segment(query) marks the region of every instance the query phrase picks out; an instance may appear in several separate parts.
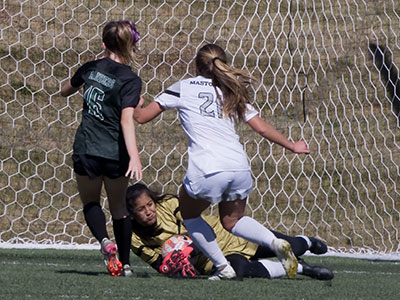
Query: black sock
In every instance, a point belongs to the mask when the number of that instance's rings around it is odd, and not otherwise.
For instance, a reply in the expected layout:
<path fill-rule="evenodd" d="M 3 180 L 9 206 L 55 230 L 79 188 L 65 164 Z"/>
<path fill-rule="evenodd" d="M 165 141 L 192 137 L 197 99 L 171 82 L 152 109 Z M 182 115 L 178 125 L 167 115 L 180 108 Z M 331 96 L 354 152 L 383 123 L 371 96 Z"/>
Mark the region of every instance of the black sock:
<path fill-rule="evenodd" d="M 307 241 L 304 238 L 300 237 L 296 237 L 288 236 L 278 232 L 272 231 L 275 235 L 278 238 L 286 240 L 290 243 L 293 252 L 296 256 L 300 256 L 302 255 L 309 249 Z"/>
<path fill-rule="evenodd" d="M 293 237 L 282 234 L 278 232 L 272 231 L 275 235 L 278 238 L 286 240 L 290 243 L 293 252 L 297 257 L 302 255 L 308 250 L 308 246 L 307 242 L 304 238 L 300 237 Z M 276 255 L 272 249 L 266 246 L 259 246 L 255 254 L 251 259 L 256 260 L 264 258 L 275 257 Z"/>
<path fill-rule="evenodd" d="M 235 271 L 238 279 L 247 278 L 270 278 L 270 275 L 268 271 L 260 262 L 256 261 L 250 261 L 242 255 L 238 254 L 231 254 L 226 256 L 227 260 L 228 260 Z"/>
<path fill-rule="evenodd" d="M 123 265 L 128 264 L 130 265 L 130 260 L 129 258 L 131 242 L 132 230 L 132 226 L 131 219 L 128 217 L 117 220 L 113 219 L 113 226 L 115 238 L 118 248 L 119 258 Z"/>
<path fill-rule="evenodd" d="M 95 202 L 90 202 L 84 206 L 83 211 L 86 222 L 91 232 L 96 239 L 100 242 L 105 238 L 108 238 L 108 236 L 106 228 L 106 222 L 104 213 L 101 208 L 99 203 Z"/>

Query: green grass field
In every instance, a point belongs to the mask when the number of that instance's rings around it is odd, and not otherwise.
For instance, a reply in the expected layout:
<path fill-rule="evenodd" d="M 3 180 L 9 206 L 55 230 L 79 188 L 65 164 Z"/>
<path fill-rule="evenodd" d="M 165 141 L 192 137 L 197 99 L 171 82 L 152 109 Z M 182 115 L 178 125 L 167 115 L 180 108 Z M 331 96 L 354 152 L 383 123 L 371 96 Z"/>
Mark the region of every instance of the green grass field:
<path fill-rule="evenodd" d="M 229 299 L 364 299 L 398 299 L 400 294 L 400 287 L 398 280 L 400 273 L 400 262 L 360 260 L 349 258 L 305 256 L 306 261 L 315 264 L 322 264 L 334 270 L 335 278 L 328 282 L 314 280 L 300 275 L 293 280 L 283 279 L 246 279 L 242 281 L 229 281 L 211 282 L 203 278 L 197 280 L 193 279 L 181 280 L 167 278 L 160 275 L 143 263 L 136 257 L 131 257 L 131 261 L 136 271 L 133 277 L 126 278 L 109 276 L 102 262 L 102 257 L 98 251 L 90 250 L 50 250 L 0 249 L 0 299 L 138 299 L 142 300 L 197 299 L 214 299 L 218 300 Z"/>

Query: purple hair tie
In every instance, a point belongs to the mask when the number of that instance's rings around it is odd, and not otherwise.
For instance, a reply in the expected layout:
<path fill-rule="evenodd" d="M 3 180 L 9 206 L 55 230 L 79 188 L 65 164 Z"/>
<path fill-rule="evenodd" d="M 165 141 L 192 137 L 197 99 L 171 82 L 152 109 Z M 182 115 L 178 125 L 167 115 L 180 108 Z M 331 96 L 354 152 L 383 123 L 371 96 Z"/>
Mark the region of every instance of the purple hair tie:
<path fill-rule="evenodd" d="M 123 21 L 123 23 L 128 24 L 130 26 L 132 34 L 133 40 L 134 45 L 136 43 L 140 40 L 141 37 L 139 32 L 136 29 L 135 24 L 129 21 Z"/>

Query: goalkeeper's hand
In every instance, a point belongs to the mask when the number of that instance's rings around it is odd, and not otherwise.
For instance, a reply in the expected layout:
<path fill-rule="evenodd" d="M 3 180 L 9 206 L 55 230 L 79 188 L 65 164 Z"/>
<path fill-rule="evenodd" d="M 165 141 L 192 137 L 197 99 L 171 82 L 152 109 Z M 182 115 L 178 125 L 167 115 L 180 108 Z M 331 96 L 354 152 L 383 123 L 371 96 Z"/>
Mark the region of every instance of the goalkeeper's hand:
<path fill-rule="evenodd" d="M 198 273 L 191 262 L 187 259 L 187 263 L 183 264 L 182 268 L 181 268 L 180 272 L 175 274 L 177 277 L 192 278 L 197 276 L 198 274 Z"/>
<path fill-rule="evenodd" d="M 196 277 L 197 273 L 192 263 L 189 261 L 190 253 L 193 249 L 190 245 L 183 250 L 175 250 L 167 254 L 159 268 L 160 273 L 170 276 L 175 277 Z"/>

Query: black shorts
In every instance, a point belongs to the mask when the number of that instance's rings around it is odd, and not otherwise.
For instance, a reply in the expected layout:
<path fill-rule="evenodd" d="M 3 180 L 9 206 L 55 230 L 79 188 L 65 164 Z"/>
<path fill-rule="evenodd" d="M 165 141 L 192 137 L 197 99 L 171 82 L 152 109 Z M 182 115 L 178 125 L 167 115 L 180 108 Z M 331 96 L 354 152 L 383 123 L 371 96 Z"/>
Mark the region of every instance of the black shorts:
<path fill-rule="evenodd" d="M 85 155 L 78 155 L 74 154 L 72 157 L 74 170 L 78 175 L 84 176 L 88 176 L 92 179 L 96 177 L 103 176 L 108 177 L 112 179 L 118 178 L 124 176 L 127 170 L 129 162 L 125 161 L 118 161 L 95 156 Z"/>

